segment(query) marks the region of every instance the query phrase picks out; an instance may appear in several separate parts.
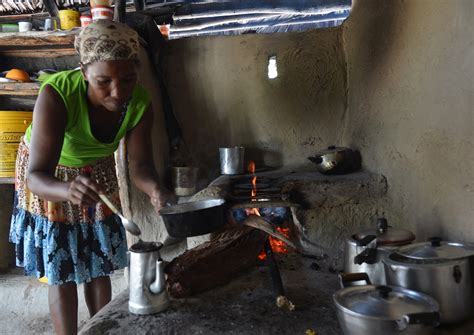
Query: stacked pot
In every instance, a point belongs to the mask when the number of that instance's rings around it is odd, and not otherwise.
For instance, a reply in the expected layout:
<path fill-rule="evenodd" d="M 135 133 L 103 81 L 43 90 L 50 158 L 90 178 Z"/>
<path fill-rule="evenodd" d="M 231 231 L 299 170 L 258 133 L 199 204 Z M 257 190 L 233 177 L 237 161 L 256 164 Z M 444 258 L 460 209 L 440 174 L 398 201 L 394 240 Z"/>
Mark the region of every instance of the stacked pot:
<path fill-rule="evenodd" d="M 439 238 L 431 238 L 428 242 L 416 243 L 402 247 L 386 256 L 383 260 L 387 283 L 416 290 L 427 294 L 435 298 L 440 303 L 441 323 L 453 323 L 466 320 L 471 316 L 474 304 L 473 275 L 473 263 L 474 247 L 465 244 L 443 241 Z"/>
<path fill-rule="evenodd" d="M 439 324 L 440 315 L 438 302 L 428 295 L 401 287 L 381 285 L 377 286 L 371 285 L 367 274 L 362 273 L 344 274 L 340 275 L 342 289 L 334 293 L 334 301 L 336 305 L 338 319 L 344 334 L 349 335 L 388 335 L 392 334 L 417 335 L 431 334 L 435 326 Z M 367 285 L 347 286 L 352 282 L 365 280 Z"/>
<path fill-rule="evenodd" d="M 474 285 L 473 281 L 474 261 L 474 246 L 460 243 L 443 241 L 439 238 L 432 238 L 423 243 L 412 243 L 415 237 L 410 231 L 388 227 L 386 220 L 382 218 L 377 221 L 377 227 L 356 233 L 347 239 L 345 247 L 345 275 L 341 275 L 341 289 L 334 296 L 334 301 L 337 307 L 338 317 L 344 334 L 389 334 L 393 333 L 414 334 L 430 334 L 438 323 L 446 324 L 464 321 L 472 315 L 474 304 Z M 353 286 L 359 280 L 366 280 L 366 285 Z"/>
<path fill-rule="evenodd" d="M 411 232 L 407 230 L 394 228 L 389 226 L 385 218 L 379 218 L 376 223 L 376 227 L 365 229 L 350 236 L 345 242 L 344 273 L 367 273 L 371 282 L 376 285 L 386 285 L 386 280 L 382 259 L 401 246 L 412 243 L 415 239 L 415 235 Z"/>

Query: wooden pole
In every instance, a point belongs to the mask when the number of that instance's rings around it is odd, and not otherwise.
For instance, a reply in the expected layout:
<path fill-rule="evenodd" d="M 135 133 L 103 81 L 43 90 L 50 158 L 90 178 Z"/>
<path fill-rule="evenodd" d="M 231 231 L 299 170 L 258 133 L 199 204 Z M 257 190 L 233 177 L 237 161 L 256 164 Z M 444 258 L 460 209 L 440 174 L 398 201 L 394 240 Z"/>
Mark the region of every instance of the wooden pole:
<path fill-rule="evenodd" d="M 122 23 L 126 22 L 125 21 L 126 4 L 126 0 L 117 0 L 115 4 L 114 15 L 114 21 Z"/>
<path fill-rule="evenodd" d="M 43 0 L 44 5 L 51 17 L 57 17 L 59 12 L 58 8 L 55 1 L 53 0 Z"/>

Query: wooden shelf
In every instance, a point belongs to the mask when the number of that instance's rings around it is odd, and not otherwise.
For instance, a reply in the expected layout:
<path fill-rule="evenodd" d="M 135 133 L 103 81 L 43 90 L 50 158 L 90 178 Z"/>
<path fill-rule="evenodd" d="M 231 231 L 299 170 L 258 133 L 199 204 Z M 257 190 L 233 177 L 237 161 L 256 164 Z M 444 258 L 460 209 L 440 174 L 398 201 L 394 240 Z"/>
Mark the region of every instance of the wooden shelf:
<path fill-rule="evenodd" d="M 19 96 L 37 96 L 40 86 L 40 82 L 33 82 L 31 83 L 0 83 L 0 95 Z"/>
<path fill-rule="evenodd" d="M 42 32 L 35 31 L 18 33 L 6 33 L 0 34 L 0 55 L 7 57 L 42 58 L 52 58 L 66 56 L 72 56 L 76 55 L 74 47 L 74 40 L 80 29 L 74 29 L 72 30 L 64 31 Z"/>

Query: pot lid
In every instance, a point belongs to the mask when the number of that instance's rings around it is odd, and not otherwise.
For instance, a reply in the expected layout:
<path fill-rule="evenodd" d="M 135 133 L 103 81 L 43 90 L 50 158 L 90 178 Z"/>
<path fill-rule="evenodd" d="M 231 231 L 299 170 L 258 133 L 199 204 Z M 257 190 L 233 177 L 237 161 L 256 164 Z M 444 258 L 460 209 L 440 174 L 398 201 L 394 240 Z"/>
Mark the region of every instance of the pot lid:
<path fill-rule="evenodd" d="M 385 245 L 394 245 L 394 246 L 407 244 L 415 240 L 415 235 L 411 231 L 403 229 L 395 228 L 388 226 L 386 218 L 380 218 L 377 220 L 377 224 L 375 228 L 368 228 L 357 233 L 352 236 L 356 241 L 360 241 L 367 236 L 372 235 L 376 236 L 378 246 Z"/>
<path fill-rule="evenodd" d="M 442 241 L 442 238 L 434 237 L 427 242 L 417 243 L 405 246 L 400 248 L 397 253 L 407 258 L 413 259 L 426 260 L 428 261 L 433 260 L 451 260 L 464 258 L 474 255 L 474 247 L 454 242 Z"/>
<path fill-rule="evenodd" d="M 432 312 L 436 312 L 440 309 L 438 303 L 428 295 L 397 286 L 385 286 L 362 285 L 358 286 L 354 286 L 342 289 L 336 292 L 334 299 L 337 305 L 352 314 L 362 317 L 389 320 L 398 320 L 402 319 L 404 315 L 415 313 Z"/>

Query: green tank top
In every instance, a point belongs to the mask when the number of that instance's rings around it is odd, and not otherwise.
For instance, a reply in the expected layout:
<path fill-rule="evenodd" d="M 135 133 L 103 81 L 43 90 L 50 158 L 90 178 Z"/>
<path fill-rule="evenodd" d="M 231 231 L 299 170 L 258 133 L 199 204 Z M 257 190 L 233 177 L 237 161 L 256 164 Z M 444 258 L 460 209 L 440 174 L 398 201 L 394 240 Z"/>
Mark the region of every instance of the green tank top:
<path fill-rule="evenodd" d="M 150 103 L 150 97 L 143 87 L 139 85 L 135 86 L 127 111 L 121 126 L 112 143 L 104 143 L 97 140 L 92 133 L 90 125 L 89 117 L 86 99 L 86 83 L 79 69 L 56 73 L 44 81 L 41 86 L 40 92 L 47 84 L 57 91 L 63 100 L 67 111 L 67 121 L 62 149 L 58 164 L 70 167 L 81 167 L 95 164 L 98 159 L 112 155 L 118 147 L 120 139 L 124 137 L 127 132 L 138 124 Z M 30 142 L 33 123 L 31 124 L 26 131 L 25 135 L 28 142 Z"/>

